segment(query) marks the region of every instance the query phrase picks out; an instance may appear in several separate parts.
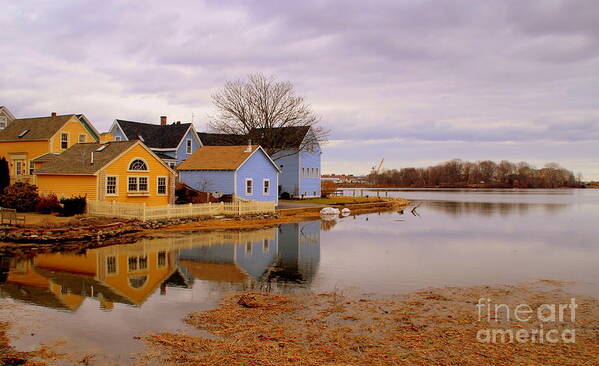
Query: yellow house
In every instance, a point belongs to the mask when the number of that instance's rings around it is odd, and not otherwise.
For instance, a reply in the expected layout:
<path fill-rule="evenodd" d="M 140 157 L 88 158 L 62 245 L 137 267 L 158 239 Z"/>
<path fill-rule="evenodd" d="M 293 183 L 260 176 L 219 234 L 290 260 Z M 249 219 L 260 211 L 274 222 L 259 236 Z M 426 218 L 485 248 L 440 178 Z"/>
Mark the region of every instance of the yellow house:
<path fill-rule="evenodd" d="M 0 130 L 0 157 L 5 157 L 9 162 L 11 182 L 23 181 L 35 184 L 33 177 L 34 164 L 30 161 L 47 153 L 61 153 L 75 144 L 83 142 L 98 142 L 99 134 L 83 114 L 57 115 L 53 113 L 48 117 L 15 119 L 8 123 L 4 129 Z"/>
<path fill-rule="evenodd" d="M 36 182 L 40 194 L 55 194 L 60 197 L 67 197 L 85 195 L 88 200 L 111 201 L 133 203 L 144 203 L 149 206 L 156 206 L 172 204 L 174 199 L 175 172 L 144 144 L 138 140 L 132 141 L 114 141 L 103 143 L 84 143 L 76 144 L 60 154 L 46 154 L 34 160 Z"/>

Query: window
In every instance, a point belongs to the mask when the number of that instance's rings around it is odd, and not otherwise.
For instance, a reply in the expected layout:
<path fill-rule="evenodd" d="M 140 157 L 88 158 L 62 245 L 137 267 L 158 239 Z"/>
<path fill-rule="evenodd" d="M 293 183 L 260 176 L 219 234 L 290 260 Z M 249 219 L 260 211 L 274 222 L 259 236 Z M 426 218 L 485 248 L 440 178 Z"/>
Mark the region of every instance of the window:
<path fill-rule="evenodd" d="M 29 163 L 29 175 L 33 175 L 34 173 L 34 164 L 31 160 Z"/>
<path fill-rule="evenodd" d="M 137 191 L 138 190 L 138 186 L 137 184 L 138 180 L 137 178 L 139 177 L 131 176 L 129 177 L 128 178 L 128 191 L 133 192 Z"/>
<path fill-rule="evenodd" d="M 320 177 L 320 175 L 319 168 L 316 168 L 316 177 Z"/>
<path fill-rule="evenodd" d="M 68 133 L 61 133 L 61 149 L 63 149 L 63 150 L 68 148 Z"/>
<path fill-rule="evenodd" d="M 186 153 L 188 154 L 192 154 L 192 141 L 191 139 L 187 139 L 186 142 Z"/>
<path fill-rule="evenodd" d="M 166 193 L 166 185 L 167 177 L 157 177 L 157 194 L 161 195 L 165 195 Z"/>
<path fill-rule="evenodd" d="M 15 175 L 24 175 L 25 173 L 25 162 L 21 160 L 17 160 L 16 162 L 15 160 Z"/>
<path fill-rule="evenodd" d="M 169 162 L 168 164 L 170 168 L 175 168 L 176 163 L 174 162 Z"/>
<path fill-rule="evenodd" d="M 148 171 L 147 165 L 146 162 L 141 159 L 135 159 L 130 163 L 129 168 L 130 171 Z"/>
<path fill-rule="evenodd" d="M 246 242 L 245 253 L 247 254 L 251 254 L 252 252 L 252 243 L 253 242 L 250 241 Z"/>
<path fill-rule="evenodd" d="M 138 176 L 129 176 L 128 179 L 128 192 L 136 192 L 145 193 L 149 192 L 148 177 Z"/>
<path fill-rule="evenodd" d="M 313 168 L 311 168 L 311 175 L 309 176 L 314 177 L 315 177 L 315 169 Z"/>
<path fill-rule="evenodd" d="M 129 257 L 128 260 L 128 269 L 131 273 L 131 271 L 136 271 L 138 267 L 138 258 L 136 257 Z"/>
<path fill-rule="evenodd" d="M 80 134 L 79 137 L 78 142 L 81 143 L 85 143 L 86 139 L 86 135 L 84 134 Z"/>
<path fill-rule="evenodd" d="M 141 270 L 147 269 L 148 265 L 148 263 L 147 256 L 143 256 L 138 258 L 139 268 Z"/>
<path fill-rule="evenodd" d="M 114 141 L 121 141 L 121 136 L 114 136 Z"/>
<path fill-rule="evenodd" d="M 164 251 L 159 251 L 157 255 L 157 265 L 158 267 L 162 267 L 166 266 L 166 252 Z"/>
<path fill-rule="evenodd" d="M 0 116 L 0 129 L 4 129 L 7 125 L 8 124 L 7 119 L 7 117 L 5 116 Z"/>
<path fill-rule="evenodd" d="M 263 244 L 263 252 L 268 252 L 269 250 L 269 241 L 268 239 L 264 239 Z"/>
<path fill-rule="evenodd" d="M 106 179 L 106 195 L 117 195 L 117 176 L 107 176 Z"/>
<path fill-rule="evenodd" d="M 106 258 L 106 270 L 107 274 L 113 274 L 117 273 L 117 264 L 116 257 L 114 256 L 110 256 Z"/>
<path fill-rule="evenodd" d="M 253 181 L 251 178 L 247 178 L 245 182 L 245 191 L 246 195 L 253 195 Z"/>
<path fill-rule="evenodd" d="M 147 280 L 147 276 L 145 275 L 140 275 L 142 276 L 137 276 L 129 277 L 128 280 L 130 287 L 135 288 L 133 289 L 138 289 L 144 286 Z"/>
<path fill-rule="evenodd" d="M 148 190 L 148 178 L 146 177 L 138 177 L 138 190 L 142 192 L 147 192 Z"/>
<path fill-rule="evenodd" d="M 304 177 L 305 177 L 306 173 L 305 172 L 305 168 L 302 168 L 302 172 L 301 176 Z"/>
<path fill-rule="evenodd" d="M 263 182 L 263 195 L 269 195 L 270 193 L 270 180 L 268 179 L 264 179 Z"/>

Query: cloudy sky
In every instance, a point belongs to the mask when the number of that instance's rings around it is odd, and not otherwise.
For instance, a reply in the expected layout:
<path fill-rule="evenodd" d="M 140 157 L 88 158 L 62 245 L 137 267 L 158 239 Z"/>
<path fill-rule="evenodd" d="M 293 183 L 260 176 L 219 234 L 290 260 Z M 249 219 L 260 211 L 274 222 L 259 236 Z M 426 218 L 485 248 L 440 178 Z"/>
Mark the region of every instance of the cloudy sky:
<path fill-rule="evenodd" d="M 197 130 L 204 130 L 212 109 L 210 95 L 228 80 L 242 78 L 249 73 L 262 72 L 292 82 L 332 132 L 323 157 L 323 172 L 365 173 L 379 159 L 385 158 L 385 167 L 423 166 L 455 158 L 529 161 L 540 167 L 551 160 L 584 175 L 585 179 L 599 179 L 599 2 L 595 0 L 483 1 L 282 1 L 274 0 L 244 1 L 230 0 L 148 1 L 101 0 L 95 1 L 3 1 L 0 17 L 0 102 L 19 117 L 46 115 L 53 111 L 60 113 L 85 113 L 102 132 L 117 118 L 157 122 L 163 113 L 173 120 L 194 121 Z"/>

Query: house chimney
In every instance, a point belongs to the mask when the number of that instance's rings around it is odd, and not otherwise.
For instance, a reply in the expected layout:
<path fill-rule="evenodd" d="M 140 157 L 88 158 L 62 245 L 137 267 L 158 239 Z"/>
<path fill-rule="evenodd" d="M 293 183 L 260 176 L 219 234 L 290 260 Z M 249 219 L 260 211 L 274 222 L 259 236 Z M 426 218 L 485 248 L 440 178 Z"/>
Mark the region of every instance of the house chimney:
<path fill-rule="evenodd" d="M 164 126 L 165 125 L 167 124 L 167 116 L 161 116 L 160 119 L 160 124 Z"/>
<path fill-rule="evenodd" d="M 57 115 L 57 113 L 55 112 L 51 112 L 51 117 L 56 117 Z"/>
<path fill-rule="evenodd" d="M 249 153 L 253 152 L 252 151 L 251 139 L 249 140 L 248 141 L 248 145 L 246 150 L 244 151 L 248 153 Z"/>

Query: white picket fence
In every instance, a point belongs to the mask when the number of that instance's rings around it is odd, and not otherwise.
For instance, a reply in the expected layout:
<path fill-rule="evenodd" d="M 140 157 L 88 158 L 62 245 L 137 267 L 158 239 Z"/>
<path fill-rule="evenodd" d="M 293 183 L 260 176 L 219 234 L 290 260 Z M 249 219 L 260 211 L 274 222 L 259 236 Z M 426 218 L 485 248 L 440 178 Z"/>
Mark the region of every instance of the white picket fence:
<path fill-rule="evenodd" d="M 185 204 L 181 205 L 151 206 L 147 206 L 144 204 L 98 201 L 87 201 L 87 215 L 92 216 L 119 217 L 120 218 L 147 220 L 157 220 L 174 218 L 204 216 L 227 215 L 237 215 L 267 213 L 275 212 L 275 206 L 274 202 L 249 201 L 241 201 L 230 203 Z"/>

